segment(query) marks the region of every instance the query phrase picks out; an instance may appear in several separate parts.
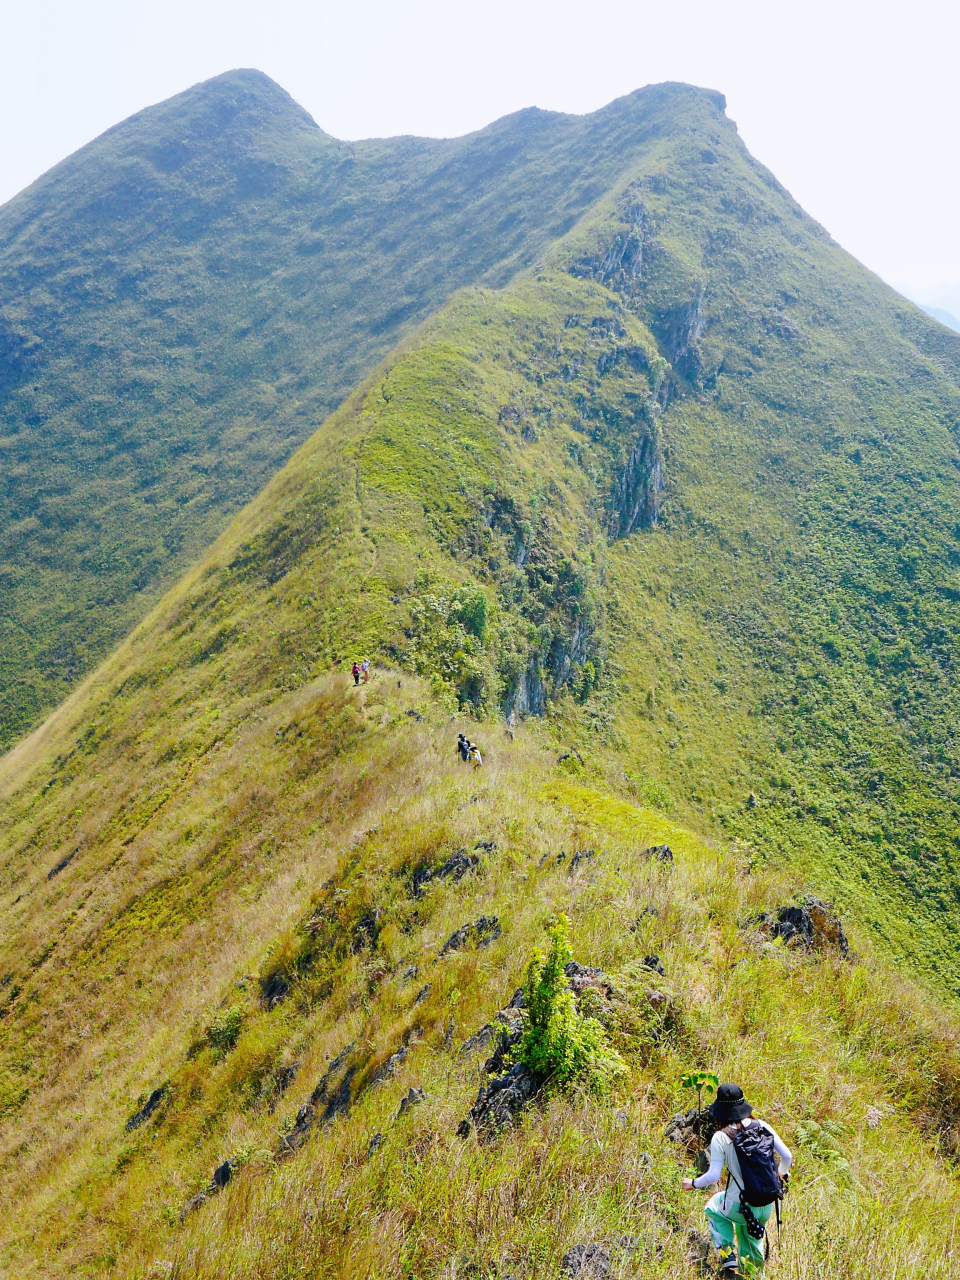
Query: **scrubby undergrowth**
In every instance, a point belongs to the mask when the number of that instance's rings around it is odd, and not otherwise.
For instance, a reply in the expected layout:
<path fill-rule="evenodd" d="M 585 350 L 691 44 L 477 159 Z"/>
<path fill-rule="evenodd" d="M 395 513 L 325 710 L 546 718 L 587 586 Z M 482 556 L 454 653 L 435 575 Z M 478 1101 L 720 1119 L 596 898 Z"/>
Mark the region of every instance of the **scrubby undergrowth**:
<path fill-rule="evenodd" d="M 332 798 L 314 836 L 306 809 L 295 846 L 275 841 L 274 888 L 241 876 L 232 899 L 196 901 L 191 943 L 164 976 L 162 938 L 144 917 L 126 946 L 117 933 L 74 957 L 72 1019 L 90 1018 L 97 1039 L 38 1109 L 27 1105 L 16 1151 L 7 1150 L 5 1192 L 23 1207 L 7 1225 L 4 1266 L 25 1276 L 94 1273 L 204 1277 L 512 1275 L 555 1278 L 562 1256 L 579 1243 L 601 1243 L 623 1276 L 677 1275 L 688 1266 L 688 1231 L 699 1226 L 696 1201 L 677 1189 L 690 1160 L 662 1135 L 668 1116 L 692 1102 L 677 1082 L 683 1072 L 704 1067 L 738 1080 L 799 1153 L 779 1273 L 797 1277 L 950 1274 L 960 1193 L 951 1153 L 957 1147 L 960 1059 L 956 1025 L 867 952 L 850 961 L 834 950 L 796 951 L 766 940 L 751 921 L 798 897 L 803 887 L 625 800 L 620 781 L 593 770 L 573 779 L 544 731 L 529 727 L 513 741 L 493 728 L 483 734 L 487 763 L 479 774 L 453 758 L 457 722 L 420 697 L 418 720 L 408 715 L 409 679 L 383 671 L 358 695 L 343 676 L 326 682 L 296 719 L 307 733 L 347 715 L 359 734 L 348 755 L 327 752 L 300 793 Z M 616 996 L 606 1031 L 626 1066 L 601 1097 L 576 1089 L 544 1089 L 513 1128 L 486 1142 L 456 1134 L 475 1097 L 488 1048 L 463 1056 L 463 1045 L 509 1002 L 548 923 L 566 912 L 574 959 L 602 970 Z M 286 1143 L 321 1080 L 339 1086 L 343 1050 L 356 1067 L 326 1123 L 319 1112 L 302 1142 Z M 165 981 L 167 993 L 146 1020 L 136 1005 L 102 997 L 124 975 L 129 993 Z M 440 953 L 463 924 L 497 916 L 502 934 Z M 227 1158 L 236 1172 L 226 1188 L 182 1217 L 183 1208 Z M 443 867 L 458 849 L 476 853 L 462 875 L 415 880 L 418 869 Z M 129 1132 L 125 1124 L 158 1086 L 165 1091 L 156 1110 Z M 350 798 L 366 780 L 362 826 Z M 423 1090 L 423 1101 L 397 1116 L 409 1090 Z M 94 1107 L 70 1119 L 80 1095 Z M 194 964 L 206 974 L 200 987 L 188 978 Z M 656 954 L 664 976 L 644 964 Z"/>

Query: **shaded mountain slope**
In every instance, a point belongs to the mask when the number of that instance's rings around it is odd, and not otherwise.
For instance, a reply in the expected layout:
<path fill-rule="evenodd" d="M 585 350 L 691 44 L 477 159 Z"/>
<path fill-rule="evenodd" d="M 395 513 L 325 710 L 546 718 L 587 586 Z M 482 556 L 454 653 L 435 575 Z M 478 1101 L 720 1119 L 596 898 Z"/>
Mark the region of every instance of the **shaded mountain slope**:
<path fill-rule="evenodd" d="M 68 691 L 197 555 L 404 332 L 437 308 L 454 289 L 470 282 L 503 283 L 573 224 L 630 164 L 675 130 L 716 111 L 715 97 L 681 87 L 645 90 L 586 118 L 526 110 L 465 138 L 444 141 L 407 138 L 343 144 L 327 135 L 278 87 L 258 72 L 237 70 L 126 120 L 58 166 L 0 211 L 0 592 L 0 743 L 8 745 Z"/>
<path fill-rule="evenodd" d="M 677 1193 L 678 1156 L 662 1135 L 682 1070 L 712 1068 L 745 1083 L 801 1152 L 787 1274 L 864 1276 L 899 1266 L 918 1276 L 949 1263 L 960 1115 L 954 1002 L 958 984 L 955 711 L 959 342 L 848 258 L 745 151 L 714 106 L 703 129 L 657 146 L 527 273 L 501 288 L 465 288 L 357 389 L 74 697 L 2 761 L 1 1065 L 6 1266 L 27 1277 L 88 1269 L 124 1275 L 450 1274 L 451 1267 L 555 1279 L 564 1253 L 580 1242 L 615 1250 L 626 1275 L 682 1274 L 695 1209 Z M 609 1100 L 541 1099 L 519 1131 L 490 1146 L 453 1137 L 484 1079 L 460 1046 L 507 1003 L 548 915 L 570 911 L 576 959 L 615 975 L 628 1073 Z M 813 889 L 840 901 L 858 954 L 786 951 L 761 933 L 759 916 Z M 241 1170 L 235 1185 L 179 1217 L 225 1157 Z M 485 746 L 484 772 L 466 773 L 452 758 L 458 726 Z M 373 685 L 356 693 L 344 671 L 364 651 L 381 660 Z M 417 1086 L 428 1098 L 400 1120 L 399 1098 Z M 458 880 L 440 874 L 459 849 L 471 865 Z M 651 989 L 643 959 L 657 955 L 667 972 Z M 936 1004 L 904 975 L 911 969 L 937 988 Z M 155 1110 L 126 1129 L 157 1089 Z M 644 852 L 668 842 L 673 862 Z"/>

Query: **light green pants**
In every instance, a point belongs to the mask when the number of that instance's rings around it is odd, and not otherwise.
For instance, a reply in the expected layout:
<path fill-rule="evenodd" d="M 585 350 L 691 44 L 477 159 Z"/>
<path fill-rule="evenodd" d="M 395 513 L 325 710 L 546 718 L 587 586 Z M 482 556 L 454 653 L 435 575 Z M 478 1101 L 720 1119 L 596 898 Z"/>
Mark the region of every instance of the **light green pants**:
<path fill-rule="evenodd" d="M 762 1269 L 764 1265 L 764 1240 L 754 1240 L 746 1230 L 744 1220 L 737 1207 L 739 1197 L 731 1199 L 730 1209 L 723 1209 L 724 1192 L 718 1192 L 706 1203 L 705 1210 L 711 1235 L 716 1246 L 723 1252 L 735 1248 L 739 1261 L 749 1263 L 753 1268 Z M 752 1210 L 760 1222 L 766 1224 L 774 1211 L 774 1204 Z"/>

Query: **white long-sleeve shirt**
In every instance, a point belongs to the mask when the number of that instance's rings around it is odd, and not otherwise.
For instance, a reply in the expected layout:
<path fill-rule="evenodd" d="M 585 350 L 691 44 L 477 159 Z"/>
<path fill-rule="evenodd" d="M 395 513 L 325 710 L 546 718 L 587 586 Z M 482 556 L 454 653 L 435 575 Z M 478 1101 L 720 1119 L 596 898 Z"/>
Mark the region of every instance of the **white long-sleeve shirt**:
<path fill-rule="evenodd" d="M 710 1146 L 710 1168 L 692 1182 L 695 1188 L 704 1189 L 718 1183 L 726 1166 L 731 1176 L 723 1199 L 722 1208 L 724 1212 L 735 1208 L 739 1202 L 743 1180 L 737 1153 L 731 1138 L 721 1130 L 713 1135 Z M 779 1136 L 767 1122 L 749 1116 L 742 1123 L 746 1126 L 758 1124 L 773 1136 L 775 1150 L 780 1159 L 779 1170 L 781 1174 L 787 1173 L 792 1163 L 792 1154 Z"/>

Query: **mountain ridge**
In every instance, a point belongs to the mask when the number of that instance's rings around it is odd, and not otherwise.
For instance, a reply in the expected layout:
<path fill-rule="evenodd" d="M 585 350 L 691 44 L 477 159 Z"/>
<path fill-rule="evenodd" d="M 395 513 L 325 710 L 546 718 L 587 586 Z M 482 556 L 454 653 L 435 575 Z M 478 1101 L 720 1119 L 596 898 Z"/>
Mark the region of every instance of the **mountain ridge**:
<path fill-rule="evenodd" d="M 0 550 L 5 626 L 0 638 L 0 739 L 8 746 L 108 650 L 300 443 L 398 339 L 465 283 L 503 284 L 592 203 L 662 122 L 670 94 L 635 95 L 625 108 L 588 117 L 514 116 L 458 141 L 397 139 L 345 144 L 326 136 L 286 94 L 258 73 L 228 73 L 114 127 L 0 210 L 0 400 L 5 454 L 0 504 L 6 535 Z M 684 109 L 716 111 L 715 103 L 684 90 Z"/>
<path fill-rule="evenodd" d="M 369 1277 L 498 1272 L 551 1279 L 577 1248 L 600 1248 L 638 1277 L 686 1273 L 694 1211 L 676 1189 L 685 1156 L 663 1134 L 669 1114 L 687 1105 L 678 1077 L 700 1067 L 739 1079 L 799 1153 L 788 1266 L 859 1278 L 902 1264 L 942 1269 L 958 1187 L 956 823 L 960 793 L 954 673 L 958 640 L 960 343 L 847 256 L 745 152 L 729 125 L 689 133 L 682 114 L 530 267 L 502 286 L 459 289 L 368 374 L 45 728 L 3 760 L 0 874 L 0 1162 L 11 1213 L 0 1256 L 23 1277 L 76 1272 L 281 1277 L 296 1268 Z M 471 1059 L 470 1040 L 494 1031 L 549 920 L 568 913 L 577 962 L 605 975 L 620 1012 L 593 1003 L 628 1066 L 608 1097 L 542 1092 L 496 1143 L 456 1128 L 496 1073 Z M 840 906 L 854 948 L 785 946 L 770 924 L 817 892 Z M 456 763 L 457 729 L 482 743 L 481 771 Z M 374 681 L 356 690 L 346 671 L 363 654 L 375 659 Z M 213 1194 L 210 1173 L 230 1159 L 237 1181 Z"/>

